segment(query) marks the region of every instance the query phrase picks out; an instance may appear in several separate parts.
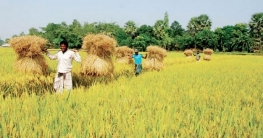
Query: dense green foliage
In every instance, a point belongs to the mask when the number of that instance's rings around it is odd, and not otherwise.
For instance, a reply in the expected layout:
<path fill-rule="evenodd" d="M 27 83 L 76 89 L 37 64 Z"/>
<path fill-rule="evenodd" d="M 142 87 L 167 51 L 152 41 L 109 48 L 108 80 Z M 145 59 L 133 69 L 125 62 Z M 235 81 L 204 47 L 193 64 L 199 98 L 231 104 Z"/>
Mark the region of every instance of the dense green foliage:
<path fill-rule="evenodd" d="M 35 28 L 29 28 L 29 35 L 38 35 L 42 36 L 48 40 L 50 48 L 56 48 L 61 40 L 65 39 L 69 41 L 70 48 L 81 48 L 82 38 L 88 33 L 101 33 L 109 35 L 113 37 L 117 40 L 119 46 L 128 46 L 132 48 L 138 48 L 141 50 L 145 51 L 147 46 L 152 45 L 158 45 L 168 50 L 184 50 L 188 48 L 199 48 L 197 49 L 211 48 L 215 51 L 231 52 L 234 51 L 245 51 L 250 52 L 254 50 L 259 50 L 263 45 L 263 13 L 256 13 L 252 15 L 251 20 L 247 23 L 238 23 L 234 25 L 228 25 L 221 28 L 217 28 L 211 31 L 212 21 L 207 14 L 203 14 L 197 17 L 192 17 L 185 30 L 178 21 L 172 21 L 171 26 L 169 23 L 169 17 L 167 12 L 166 12 L 163 19 L 157 20 L 153 26 L 145 25 L 137 26 L 135 22 L 130 20 L 125 23 L 124 28 L 114 23 L 86 23 L 82 24 L 78 21 L 76 19 L 69 25 L 64 22 L 60 23 L 61 24 L 50 23 L 43 27 L 39 30 Z M 23 32 L 19 35 L 25 35 Z"/>

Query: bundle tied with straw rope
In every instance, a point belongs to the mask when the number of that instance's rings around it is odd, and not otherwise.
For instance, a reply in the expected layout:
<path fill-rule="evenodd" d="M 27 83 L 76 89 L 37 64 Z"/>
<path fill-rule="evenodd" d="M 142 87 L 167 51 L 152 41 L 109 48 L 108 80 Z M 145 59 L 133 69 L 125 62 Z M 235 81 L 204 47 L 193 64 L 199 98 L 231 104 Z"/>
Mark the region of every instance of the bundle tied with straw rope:
<path fill-rule="evenodd" d="M 205 60 L 210 61 L 211 59 L 211 55 L 212 55 L 214 51 L 211 49 L 207 48 L 202 52 L 205 54 L 203 58 Z"/>
<path fill-rule="evenodd" d="M 184 55 L 187 57 L 192 57 L 193 53 L 193 51 L 188 49 L 187 48 L 184 52 Z"/>
<path fill-rule="evenodd" d="M 133 64 L 133 61 L 130 57 L 134 52 L 135 51 L 127 46 L 120 46 L 122 47 L 117 47 L 116 50 L 116 55 L 115 53 L 116 58 L 116 62 L 126 64 Z"/>
<path fill-rule="evenodd" d="M 46 62 L 45 58 L 43 55 L 43 51 L 45 48 L 47 41 L 47 40 L 41 37 L 37 36 L 25 35 L 27 36 L 21 36 L 12 38 L 9 42 L 11 48 L 13 48 L 17 55 L 17 59 L 14 65 L 14 68 L 19 71 L 25 73 L 30 73 L 43 75 L 44 74 L 47 72 L 48 66 Z"/>
<path fill-rule="evenodd" d="M 148 52 L 147 54 L 147 58 L 144 63 L 144 67 L 147 69 L 151 69 L 158 70 L 158 71 L 162 69 L 163 69 L 163 62 L 164 58 L 168 55 L 167 54 L 166 50 L 158 46 L 148 46 L 146 50 Z"/>
<path fill-rule="evenodd" d="M 84 75 L 99 76 L 103 76 L 112 75 L 114 68 L 113 62 L 112 61 L 112 57 L 115 51 L 116 46 L 117 44 L 116 40 L 106 35 L 102 34 L 88 34 L 83 38 L 83 42 L 82 47 L 85 51 L 87 51 L 88 56 L 82 61 L 80 74 Z"/>

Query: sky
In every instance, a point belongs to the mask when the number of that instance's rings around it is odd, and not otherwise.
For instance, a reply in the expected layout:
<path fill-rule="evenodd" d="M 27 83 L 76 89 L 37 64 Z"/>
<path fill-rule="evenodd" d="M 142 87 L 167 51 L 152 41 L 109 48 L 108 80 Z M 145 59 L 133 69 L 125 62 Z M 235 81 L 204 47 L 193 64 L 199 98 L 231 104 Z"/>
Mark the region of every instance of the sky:
<path fill-rule="evenodd" d="M 263 12 L 263 0 L 92 0 L 37 0 L 0 0 L 0 39 L 5 40 L 6 38 L 10 38 L 14 35 L 18 35 L 22 32 L 28 35 L 28 30 L 33 27 L 41 31 L 40 27 L 44 27 L 49 23 L 60 23 L 65 22 L 70 25 L 74 19 L 78 20 L 82 25 L 86 22 L 91 23 L 95 22 L 112 23 L 114 22 L 122 27 L 123 27 L 126 22 L 130 20 L 135 22 L 138 27 L 145 24 L 148 25 L 153 26 L 157 20 L 163 19 L 166 11 L 169 16 L 169 22 L 170 26 L 173 21 L 177 21 L 185 28 L 192 17 L 197 17 L 202 14 L 207 14 L 212 21 L 212 30 L 218 27 L 223 27 L 227 25 L 234 25 L 238 23 L 248 23 L 250 20 L 253 14 Z"/>

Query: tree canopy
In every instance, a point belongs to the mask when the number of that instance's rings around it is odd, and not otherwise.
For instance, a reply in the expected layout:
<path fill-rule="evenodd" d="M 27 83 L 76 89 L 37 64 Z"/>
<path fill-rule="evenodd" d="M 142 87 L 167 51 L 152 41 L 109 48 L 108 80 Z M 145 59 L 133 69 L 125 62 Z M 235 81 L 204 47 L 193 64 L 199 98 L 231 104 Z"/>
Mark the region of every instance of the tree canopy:
<path fill-rule="evenodd" d="M 188 23 L 185 30 L 180 23 L 176 20 L 169 24 L 169 16 L 166 11 L 163 19 L 156 20 L 153 26 L 145 25 L 137 26 L 135 22 L 131 20 L 127 21 L 123 27 L 122 27 L 115 23 L 105 23 L 97 22 L 81 24 L 78 20 L 74 19 L 70 25 L 64 22 L 54 24 L 56 23 L 48 23 L 45 27 L 35 28 L 29 28 L 29 35 L 37 35 L 46 38 L 49 42 L 48 47 L 58 48 L 61 40 L 68 40 L 70 48 L 81 48 L 82 43 L 82 39 L 86 34 L 93 33 L 100 33 L 108 35 L 116 39 L 119 46 L 128 46 L 132 48 L 139 48 L 146 51 L 147 46 L 154 45 L 158 45 L 168 50 L 183 50 L 191 48 L 199 48 L 197 49 L 211 48 L 217 51 L 227 52 L 236 51 L 250 51 L 256 48 L 261 49 L 263 45 L 263 13 L 256 13 L 251 16 L 251 20 L 246 23 L 237 23 L 234 25 L 228 25 L 221 28 L 216 28 L 215 30 L 211 30 L 212 22 L 208 15 L 204 14 L 191 18 Z M 22 32 L 21 34 L 12 36 L 26 35 Z M 0 40 L 0 44 L 5 41 Z"/>

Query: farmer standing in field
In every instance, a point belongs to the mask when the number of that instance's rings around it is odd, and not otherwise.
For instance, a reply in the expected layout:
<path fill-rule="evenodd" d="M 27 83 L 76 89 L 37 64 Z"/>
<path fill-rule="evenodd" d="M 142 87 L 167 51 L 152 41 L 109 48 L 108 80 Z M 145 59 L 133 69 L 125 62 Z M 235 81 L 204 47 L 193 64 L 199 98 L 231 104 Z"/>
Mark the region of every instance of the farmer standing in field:
<path fill-rule="evenodd" d="M 199 61 L 201 57 L 200 53 L 199 52 L 198 50 L 197 53 L 195 56 L 196 56 L 196 60 Z"/>
<path fill-rule="evenodd" d="M 62 93 L 64 88 L 67 90 L 71 90 L 72 88 L 72 76 L 71 72 L 72 68 L 72 61 L 73 59 L 78 62 L 81 62 L 81 58 L 78 52 L 78 50 L 69 50 L 68 47 L 68 43 L 67 41 L 63 41 L 61 42 L 60 43 L 60 47 L 61 51 L 57 52 L 55 55 L 51 55 L 45 48 L 45 51 L 48 57 L 52 60 L 58 59 L 57 72 L 54 82 L 54 88 L 58 93 Z"/>
<path fill-rule="evenodd" d="M 141 54 L 139 54 L 138 49 L 135 49 L 135 54 L 134 54 L 130 57 L 133 58 L 135 62 L 135 75 L 137 76 L 141 73 L 142 67 L 142 58 L 147 58 L 147 53 L 146 56 L 144 56 Z"/>

